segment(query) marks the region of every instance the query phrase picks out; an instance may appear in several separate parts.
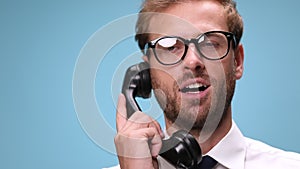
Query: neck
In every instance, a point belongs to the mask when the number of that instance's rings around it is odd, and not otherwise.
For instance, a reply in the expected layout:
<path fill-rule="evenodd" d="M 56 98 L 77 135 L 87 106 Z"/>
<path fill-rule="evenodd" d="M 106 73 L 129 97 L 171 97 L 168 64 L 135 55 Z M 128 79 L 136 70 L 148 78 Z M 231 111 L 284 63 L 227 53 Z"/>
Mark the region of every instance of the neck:
<path fill-rule="evenodd" d="M 197 140 L 200 145 L 203 154 L 204 154 L 208 153 L 211 149 L 223 139 L 229 131 L 232 125 L 232 118 L 231 111 L 231 107 L 229 107 L 227 111 L 225 113 L 216 129 L 211 135 L 208 139 L 203 142 L 202 142 L 198 139 Z M 198 134 L 202 132 L 198 130 L 199 131 L 191 131 L 191 133 L 195 138 L 200 138 L 201 140 L 201 136 Z"/>
<path fill-rule="evenodd" d="M 201 130 L 199 129 L 195 129 L 190 131 L 190 132 L 198 142 L 201 148 L 203 154 L 205 154 L 209 152 L 212 148 L 222 140 L 229 131 L 232 125 L 232 118 L 231 107 L 230 105 L 227 111 L 228 112 L 223 112 L 225 113 L 221 119 L 216 129 L 211 133 L 211 131 L 207 133 L 209 133 L 209 137 L 204 141 L 200 138 L 204 138 L 200 135 L 202 135 Z M 171 129 L 171 125 L 167 120 L 166 123 L 166 127 L 169 135 L 175 131 L 177 130 L 175 129 Z M 205 132 L 204 135 L 206 134 Z"/>

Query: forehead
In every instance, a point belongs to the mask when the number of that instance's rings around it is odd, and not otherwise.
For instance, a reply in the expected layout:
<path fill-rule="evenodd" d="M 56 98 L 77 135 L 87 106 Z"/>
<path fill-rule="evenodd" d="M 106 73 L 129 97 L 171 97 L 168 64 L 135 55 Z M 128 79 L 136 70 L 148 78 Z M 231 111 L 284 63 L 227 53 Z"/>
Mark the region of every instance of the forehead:
<path fill-rule="evenodd" d="M 151 17 L 148 29 L 150 32 L 150 40 L 159 36 L 164 35 L 174 35 L 183 37 L 187 38 L 191 38 L 196 36 L 204 32 L 215 30 L 219 30 L 228 31 L 227 19 L 224 8 L 219 2 L 208 0 L 203 1 L 192 1 L 181 3 L 177 3 L 172 5 L 159 13 L 156 13 Z"/>

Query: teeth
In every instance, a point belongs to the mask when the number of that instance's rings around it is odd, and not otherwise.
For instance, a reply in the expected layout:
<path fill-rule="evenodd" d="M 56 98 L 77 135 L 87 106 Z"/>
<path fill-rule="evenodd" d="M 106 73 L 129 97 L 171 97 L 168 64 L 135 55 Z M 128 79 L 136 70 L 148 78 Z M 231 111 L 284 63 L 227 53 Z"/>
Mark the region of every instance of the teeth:
<path fill-rule="evenodd" d="M 191 84 L 187 86 L 185 87 L 187 88 L 191 88 L 189 89 L 193 88 L 197 88 L 204 87 L 206 88 L 208 86 L 198 83 L 193 83 L 195 84 Z"/>
<path fill-rule="evenodd" d="M 203 84 L 199 83 L 194 83 L 192 84 L 191 84 L 181 89 L 181 92 L 186 93 L 198 93 L 203 91 L 206 90 L 207 86 Z"/>

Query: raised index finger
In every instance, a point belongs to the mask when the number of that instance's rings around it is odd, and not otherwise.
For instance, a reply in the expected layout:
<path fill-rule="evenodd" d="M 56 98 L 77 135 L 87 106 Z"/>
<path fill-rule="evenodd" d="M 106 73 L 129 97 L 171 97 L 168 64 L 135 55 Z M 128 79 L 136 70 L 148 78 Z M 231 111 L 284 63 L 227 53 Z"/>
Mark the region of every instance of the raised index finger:
<path fill-rule="evenodd" d="M 122 94 L 120 94 L 118 100 L 117 110 L 116 117 L 116 123 L 117 131 L 120 131 L 125 125 L 127 121 L 126 106 L 126 100 L 124 95 Z"/>

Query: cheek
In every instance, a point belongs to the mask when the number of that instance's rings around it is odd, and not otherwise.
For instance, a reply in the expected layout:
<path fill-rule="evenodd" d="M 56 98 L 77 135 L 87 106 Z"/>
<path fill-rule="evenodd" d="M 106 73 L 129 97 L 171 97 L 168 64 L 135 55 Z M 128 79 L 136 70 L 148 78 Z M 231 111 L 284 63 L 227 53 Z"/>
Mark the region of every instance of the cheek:
<path fill-rule="evenodd" d="M 234 60 L 233 60 L 229 57 L 226 59 L 224 59 L 220 61 L 214 61 L 206 64 L 206 69 L 212 85 L 215 89 L 216 90 L 226 91 L 226 87 L 233 79 L 234 81 Z"/>
<path fill-rule="evenodd" d="M 174 84 L 175 80 L 175 77 L 171 74 L 166 71 L 162 70 L 156 69 L 151 68 L 151 77 L 153 88 L 154 89 L 160 89 L 164 91 L 166 90 L 170 90 Z"/>
<path fill-rule="evenodd" d="M 215 61 L 205 64 L 207 73 L 209 77 L 215 79 L 220 79 L 225 77 L 225 72 L 227 71 L 227 67 L 226 64 L 225 64 L 221 61 Z M 209 79 L 211 80 L 213 79 Z"/>
<path fill-rule="evenodd" d="M 151 78 L 153 83 L 153 88 L 158 87 L 168 87 L 168 88 L 172 86 L 177 77 L 174 75 L 176 75 L 176 71 L 174 67 L 167 67 L 162 65 L 156 60 L 155 56 L 151 55 L 149 59 L 150 69 Z M 157 89 L 159 88 L 155 88 Z M 157 86 L 158 85 L 160 86 Z"/>
<path fill-rule="evenodd" d="M 235 56 L 231 55 L 230 55 L 225 58 L 221 60 L 217 61 L 210 61 L 205 64 L 206 66 L 207 71 L 209 75 L 216 76 L 221 76 L 226 74 L 230 72 L 231 73 L 235 68 L 236 67 L 235 64 L 233 57 Z"/>

